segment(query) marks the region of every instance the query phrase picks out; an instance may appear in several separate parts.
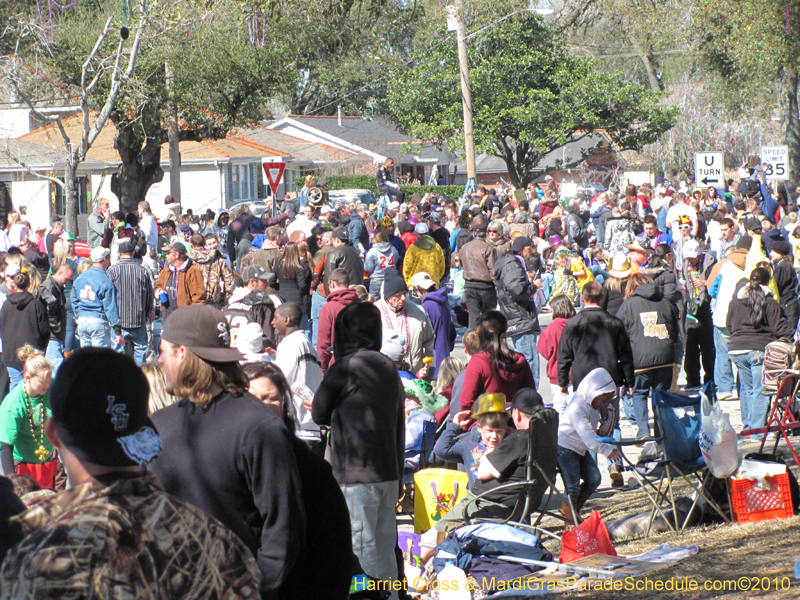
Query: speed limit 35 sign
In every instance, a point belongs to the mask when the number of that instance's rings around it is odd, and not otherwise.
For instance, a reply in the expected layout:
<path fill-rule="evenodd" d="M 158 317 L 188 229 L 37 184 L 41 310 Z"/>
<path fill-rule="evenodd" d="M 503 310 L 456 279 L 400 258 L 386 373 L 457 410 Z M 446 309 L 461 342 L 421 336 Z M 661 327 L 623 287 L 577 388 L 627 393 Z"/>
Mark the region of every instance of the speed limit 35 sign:
<path fill-rule="evenodd" d="M 761 159 L 762 167 L 768 180 L 788 180 L 789 176 L 788 171 L 788 146 L 783 145 L 777 146 L 761 146 Z"/>

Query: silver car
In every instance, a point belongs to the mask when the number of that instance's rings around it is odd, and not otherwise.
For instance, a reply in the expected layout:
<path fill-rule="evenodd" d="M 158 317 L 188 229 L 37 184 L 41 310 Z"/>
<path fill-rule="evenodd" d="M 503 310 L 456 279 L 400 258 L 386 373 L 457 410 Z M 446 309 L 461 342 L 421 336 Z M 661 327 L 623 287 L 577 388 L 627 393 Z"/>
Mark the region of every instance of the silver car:
<path fill-rule="evenodd" d="M 237 203 L 227 209 L 231 215 L 231 220 L 233 220 L 237 214 L 238 210 L 245 205 L 249 206 L 251 214 L 254 216 L 261 216 L 267 208 L 267 203 L 262 200 L 254 200 Z"/>
<path fill-rule="evenodd" d="M 349 189 L 345 190 L 329 190 L 328 192 L 329 204 L 334 207 L 338 201 L 339 204 L 346 204 L 355 203 L 353 204 L 363 203 L 369 206 L 371 204 L 376 202 L 376 201 L 371 191 L 366 189 Z"/>

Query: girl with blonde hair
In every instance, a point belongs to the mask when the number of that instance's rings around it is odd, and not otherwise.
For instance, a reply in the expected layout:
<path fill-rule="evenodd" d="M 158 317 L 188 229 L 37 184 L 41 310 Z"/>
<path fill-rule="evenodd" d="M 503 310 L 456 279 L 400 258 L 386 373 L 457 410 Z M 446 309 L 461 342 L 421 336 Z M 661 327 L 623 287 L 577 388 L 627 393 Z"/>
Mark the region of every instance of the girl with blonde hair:
<path fill-rule="evenodd" d="M 0 408 L 0 459 L 4 473 L 8 475 L 13 474 L 26 475 L 32 478 L 44 489 L 53 489 L 58 465 L 53 447 L 45 433 L 45 423 L 51 416 L 49 392 L 53 368 L 42 352 L 27 343 L 17 351 L 17 357 L 24 365 L 22 382 L 6 396 Z"/>
<path fill-rule="evenodd" d="M 151 362 L 140 365 L 149 383 L 150 389 L 148 411 L 149 415 L 176 402 L 179 399 L 168 393 L 166 387 L 166 382 L 162 366 L 156 362 Z"/>

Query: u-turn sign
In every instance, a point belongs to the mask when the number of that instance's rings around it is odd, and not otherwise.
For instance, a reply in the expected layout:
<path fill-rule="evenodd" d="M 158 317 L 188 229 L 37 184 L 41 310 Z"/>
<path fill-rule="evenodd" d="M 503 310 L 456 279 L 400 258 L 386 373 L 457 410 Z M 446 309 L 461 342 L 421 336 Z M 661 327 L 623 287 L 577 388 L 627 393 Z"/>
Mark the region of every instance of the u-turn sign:
<path fill-rule="evenodd" d="M 695 186 L 699 188 L 704 188 L 713 187 L 717 188 L 725 186 L 724 167 L 724 154 L 721 152 L 698 152 L 694 154 L 695 162 Z"/>

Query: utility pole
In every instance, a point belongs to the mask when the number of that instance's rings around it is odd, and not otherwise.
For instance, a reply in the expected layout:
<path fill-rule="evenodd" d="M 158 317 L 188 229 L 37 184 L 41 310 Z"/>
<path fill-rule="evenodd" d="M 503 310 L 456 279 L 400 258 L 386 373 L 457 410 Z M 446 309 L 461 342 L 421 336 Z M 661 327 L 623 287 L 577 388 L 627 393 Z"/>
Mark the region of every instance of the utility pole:
<path fill-rule="evenodd" d="M 170 187 L 170 194 L 174 199 L 177 204 L 179 213 L 182 213 L 181 204 L 181 197 L 180 176 L 181 160 L 179 148 L 178 120 L 177 115 L 177 107 L 174 100 L 173 89 L 173 72 L 169 62 L 165 62 L 165 79 L 168 95 L 168 137 L 169 159 Z"/>
<path fill-rule="evenodd" d="M 469 79 L 469 69 L 466 45 L 466 36 L 465 25 L 462 14 L 462 0 L 456 0 L 455 6 L 448 7 L 449 16 L 455 21 L 455 28 L 457 35 L 458 53 L 459 59 L 464 125 L 464 132 L 467 172 L 467 183 L 464 193 L 465 197 L 476 190 L 476 164 L 474 143 L 472 98 Z"/>

